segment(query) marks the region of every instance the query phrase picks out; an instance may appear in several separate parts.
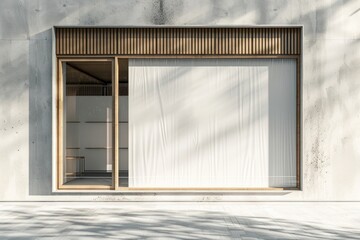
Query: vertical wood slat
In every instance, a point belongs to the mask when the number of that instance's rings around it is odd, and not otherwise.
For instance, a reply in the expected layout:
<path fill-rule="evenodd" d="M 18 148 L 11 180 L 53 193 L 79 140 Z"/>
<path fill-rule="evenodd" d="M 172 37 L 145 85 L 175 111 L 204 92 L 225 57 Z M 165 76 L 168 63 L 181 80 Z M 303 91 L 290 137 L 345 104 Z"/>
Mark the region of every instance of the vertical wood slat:
<path fill-rule="evenodd" d="M 193 48 L 191 53 L 194 54 L 198 53 L 197 52 L 197 47 L 196 40 L 198 36 L 197 35 L 197 30 L 195 27 L 193 30 L 192 44 L 192 48 Z"/>
<path fill-rule="evenodd" d="M 122 50 L 123 46 L 122 48 L 123 41 L 122 36 L 122 31 L 119 30 L 121 29 L 117 29 L 116 33 L 117 32 L 116 36 L 117 38 L 117 54 L 121 55 L 122 53 L 123 55 Z"/>
<path fill-rule="evenodd" d="M 132 50 L 133 50 L 132 54 L 137 54 L 137 46 L 136 33 L 136 29 L 132 29 Z"/>
<path fill-rule="evenodd" d="M 174 31 L 175 35 L 174 37 L 175 41 L 174 48 L 175 48 L 175 52 L 174 54 L 178 55 L 179 53 L 179 39 L 180 39 L 179 35 L 179 31 Z M 156 53 L 151 53 L 154 54 Z"/>
<path fill-rule="evenodd" d="M 130 28 L 128 30 L 128 39 L 127 37 L 128 45 L 128 53 L 132 55 L 134 51 L 133 46 L 133 30 L 134 29 Z"/>
<path fill-rule="evenodd" d="M 114 53 L 113 40 L 114 40 L 113 35 L 113 30 L 115 30 L 111 28 L 109 29 L 108 30 L 108 53 L 106 54 L 112 54 Z"/>
<path fill-rule="evenodd" d="M 61 44 L 60 35 L 58 35 L 55 31 L 55 44 L 56 42 L 55 46 L 56 44 L 55 49 L 56 49 L 55 52 L 57 54 L 61 53 L 60 52 L 60 48 Z"/>
<path fill-rule="evenodd" d="M 92 42 L 93 47 L 92 45 L 93 50 L 92 51 L 94 55 L 99 54 L 98 51 L 98 33 L 97 29 L 93 29 L 92 33 L 93 37 Z"/>
<path fill-rule="evenodd" d="M 280 29 L 277 28 L 276 31 L 276 54 L 280 54 L 281 50 L 280 51 L 281 47 L 281 33 Z"/>
<path fill-rule="evenodd" d="M 89 34 L 89 53 L 90 55 L 95 54 L 94 50 L 95 48 L 94 41 L 95 37 L 94 30 L 96 29 L 90 29 Z"/>
<path fill-rule="evenodd" d="M 145 40 L 146 42 L 147 47 L 147 51 L 143 53 L 146 54 L 151 54 L 152 48 L 152 42 L 151 29 L 146 29 L 147 35 Z"/>
<path fill-rule="evenodd" d="M 148 48 L 148 49 L 147 53 L 144 54 L 152 54 L 153 44 L 152 29 L 149 29 L 147 30 L 148 34 L 147 39 L 146 39 L 148 43 L 147 42 Z"/>
<path fill-rule="evenodd" d="M 272 56 L 274 53 L 274 47 L 273 43 L 274 41 L 273 30 L 271 27 L 269 30 L 269 52 Z"/>
<path fill-rule="evenodd" d="M 138 35 L 139 39 L 140 51 L 140 53 L 144 51 L 144 38 L 143 31 L 139 31 L 139 37 Z"/>
<path fill-rule="evenodd" d="M 203 55 L 206 51 L 205 50 L 205 29 L 200 28 L 199 30 L 200 34 L 199 44 L 200 46 L 199 54 Z"/>
<path fill-rule="evenodd" d="M 283 53 L 287 52 L 286 49 L 287 49 L 286 44 L 286 29 L 284 29 L 281 33 L 282 44 L 281 53 Z"/>
<path fill-rule="evenodd" d="M 73 42 L 72 44 L 73 37 L 73 33 L 72 35 L 73 29 L 69 29 L 68 34 L 68 39 L 67 37 L 68 43 L 68 50 L 69 54 L 73 54 L 72 47 L 73 49 Z"/>
<path fill-rule="evenodd" d="M 247 45 L 247 54 L 250 54 L 251 52 L 251 29 L 247 28 L 246 31 L 246 40 L 245 38 Z"/>
<path fill-rule="evenodd" d="M 133 28 L 129 28 L 128 30 L 127 28 L 127 37 L 126 42 L 127 40 L 127 46 L 128 46 L 126 50 L 127 50 L 127 54 L 133 55 L 135 51 L 134 46 L 134 30 Z"/>
<path fill-rule="evenodd" d="M 287 44 L 286 53 L 287 53 L 289 54 L 291 50 L 291 45 L 289 41 L 290 41 L 290 29 L 286 29 L 286 46 Z"/>
<path fill-rule="evenodd" d="M 77 32 L 76 29 L 72 29 L 72 38 L 71 36 L 72 44 L 72 48 L 73 46 L 72 50 L 72 54 L 76 53 L 77 51 L 78 53 L 77 44 L 77 38 L 78 40 L 77 36 Z"/>
<path fill-rule="evenodd" d="M 116 33 L 115 35 L 117 44 L 116 47 L 117 45 L 117 49 L 116 53 L 117 55 L 121 55 L 122 53 L 122 37 L 120 29 L 116 29 Z"/>
<path fill-rule="evenodd" d="M 79 44 L 79 50 L 80 54 L 84 55 L 82 54 L 84 54 L 83 47 L 83 43 L 84 39 L 83 32 L 84 29 L 80 29 L 78 30 L 79 36 L 78 40 Z"/>
<path fill-rule="evenodd" d="M 64 33 L 63 33 L 64 35 L 63 40 L 64 38 L 63 50 L 63 54 L 69 54 L 67 50 L 68 42 L 67 44 L 68 37 L 68 33 L 67 35 L 68 29 L 64 29 Z"/>
<path fill-rule="evenodd" d="M 256 46 L 256 32 L 252 31 L 251 34 L 251 39 L 250 37 L 251 41 L 251 47 L 254 54 L 257 54 L 256 49 L 257 51 Z"/>
<path fill-rule="evenodd" d="M 105 44 L 105 48 L 104 50 L 105 54 L 109 54 L 111 53 L 110 49 L 111 45 L 110 40 L 111 42 L 110 33 L 111 33 L 110 29 L 105 29 L 104 33 L 105 41 L 104 46 Z"/>
<path fill-rule="evenodd" d="M 91 52 L 91 54 L 97 54 L 97 34 L 96 29 L 92 29 L 91 32 L 92 37 L 91 41 L 92 41 L 90 50 Z"/>
<path fill-rule="evenodd" d="M 137 29 L 133 29 L 132 39 L 133 45 L 132 50 L 133 48 L 133 54 L 138 54 L 138 48 L 137 33 Z"/>
<path fill-rule="evenodd" d="M 102 48 L 101 39 L 101 29 L 95 29 L 96 35 L 95 44 L 96 42 L 96 49 L 95 54 L 100 55 L 101 55 L 101 46 Z"/>
<path fill-rule="evenodd" d="M 214 29 L 209 29 L 209 51 L 208 51 L 210 55 L 214 54 Z"/>
<path fill-rule="evenodd" d="M 127 32 L 128 34 L 127 40 L 128 44 L 128 50 L 127 48 L 128 54 L 132 55 L 133 53 L 133 40 L 132 42 L 133 38 L 133 34 L 132 30 L 134 29 L 130 28 L 129 28 Z"/>
<path fill-rule="evenodd" d="M 97 54 L 99 55 L 103 55 L 103 29 L 101 28 L 102 29 L 97 29 Z"/>
<path fill-rule="evenodd" d="M 248 44 L 248 37 L 249 39 L 248 33 L 248 29 L 244 29 L 244 35 L 242 40 L 244 41 L 244 51 L 243 53 L 244 55 L 249 54 L 248 49 L 249 49 Z"/>
<path fill-rule="evenodd" d="M 182 32 L 183 34 L 182 45 L 183 43 L 183 54 L 186 55 L 188 54 L 188 43 L 187 38 L 188 40 L 188 36 L 187 32 L 188 33 L 187 29 L 183 28 Z"/>
<path fill-rule="evenodd" d="M 184 54 L 184 46 L 183 42 L 184 36 L 183 28 L 180 28 L 179 31 L 180 35 L 179 36 L 179 54 L 182 54 L 180 55 Z M 200 41 L 201 43 L 201 38 Z"/>
<path fill-rule="evenodd" d="M 102 55 L 106 54 L 106 39 L 105 30 L 106 29 L 102 28 L 100 30 L 100 45 L 101 49 L 100 47 L 101 51 L 100 54 Z"/>
<path fill-rule="evenodd" d="M 158 29 L 157 37 L 158 39 L 158 53 L 162 55 L 163 55 L 163 47 L 164 43 L 163 42 L 162 29 Z"/>
<path fill-rule="evenodd" d="M 133 54 L 138 54 L 138 48 L 137 33 L 137 29 L 133 29 L 132 38 L 133 45 L 132 50 L 133 48 Z"/>
<path fill-rule="evenodd" d="M 86 32 L 86 54 L 89 55 L 90 55 L 91 39 L 90 35 L 91 29 L 87 29 Z"/>
<path fill-rule="evenodd" d="M 260 45 L 261 51 L 260 49 L 260 54 L 266 54 L 266 29 L 262 28 L 260 31 Z"/>
<path fill-rule="evenodd" d="M 99 55 L 100 53 L 100 29 L 94 29 L 94 38 L 93 42 L 94 46 L 94 54 L 95 54 Z"/>
<path fill-rule="evenodd" d="M 58 37 L 59 41 L 58 43 L 55 44 L 59 45 L 59 53 L 57 54 L 63 54 L 64 52 L 64 29 L 58 29 L 55 34 L 55 35 L 60 37 Z"/>
<path fill-rule="evenodd" d="M 176 55 L 180 54 L 180 37 L 181 39 L 180 35 L 180 31 L 179 30 L 177 30 L 173 32 L 175 32 L 175 34 L 176 38 L 175 36 L 175 43 L 176 41 L 175 46 L 175 54 L 178 54 Z"/>
<path fill-rule="evenodd" d="M 238 35 L 238 29 L 234 28 L 233 31 L 233 42 L 232 46 L 234 47 L 234 51 L 233 53 L 234 55 L 238 54 L 239 50 L 239 42 L 237 37 Z"/>
<path fill-rule="evenodd" d="M 289 45 L 289 50 L 288 48 L 289 54 L 292 54 L 293 49 L 292 36 L 292 29 L 289 29 L 288 41 Z"/>
<path fill-rule="evenodd" d="M 224 41 L 225 43 L 224 39 L 225 35 L 224 33 L 224 29 L 219 29 L 219 54 L 224 54 L 224 48 L 225 46 Z"/>
<path fill-rule="evenodd" d="M 103 36 L 104 34 L 104 42 L 103 40 L 104 44 L 103 42 L 104 48 L 104 54 L 110 54 L 109 48 L 110 46 L 110 37 L 109 39 L 110 31 L 108 29 L 104 29 Z"/>
<path fill-rule="evenodd" d="M 301 52 L 301 28 L 265 28 L 260 28 L 55 28 L 56 54 L 61 55 L 134 55 L 168 55 L 172 54 L 181 55 L 215 55 L 219 54 L 224 55 L 299 55 Z"/>
<path fill-rule="evenodd" d="M 73 54 L 72 49 L 73 46 L 72 41 L 73 36 L 72 35 L 72 29 L 69 29 L 68 32 L 68 36 L 67 40 L 68 46 L 68 52 L 69 54 Z"/>

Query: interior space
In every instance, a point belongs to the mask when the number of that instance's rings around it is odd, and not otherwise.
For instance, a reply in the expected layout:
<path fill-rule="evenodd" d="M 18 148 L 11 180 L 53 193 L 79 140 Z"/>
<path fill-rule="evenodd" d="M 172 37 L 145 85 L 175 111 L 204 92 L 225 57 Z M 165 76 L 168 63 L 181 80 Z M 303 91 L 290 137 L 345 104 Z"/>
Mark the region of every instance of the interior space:
<path fill-rule="evenodd" d="M 113 104 L 112 100 L 113 68 L 111 61 L 69 61 L 65 63 L 64 72 L 64 82 L 66 86 L 64 89 L 66 111 L 64 113 L 64 143 L 66 151 L 65 158 L 63 162 L 64 166 L 64 186 L 111 186 L 113 175 Z M 128 184 L 128 73 L 127 68 L 128 62 L 125 58 L 124 60 L 119 61 L 119 151 L 119 185 L 126 187 Z"/>
<path fill-rule="evenodd" d="M 64 90 L 65 100 L 63 141 L 66 150 L 63 163 L 63 177 L 64 187 L 112 187 L 116 183 L 118 187 L 135 189 L 152 188 L 166 189 L 187 188 L 295 188 L 297 183 L 296 146 L 296 59 L 156 59 L 150 58 L 124 59 L 120 58 L 115 63 L 118 67 L 114 69 L 114 61 L 66 61 L 64 68 Z M 114 145 L 115 135 L 114 114 L 118 114 L 118 173 L 114 174 Z M 118 81 L 118 92 L 114 91 L 113 81 Z M 118 105 L 114 105 L 114 94 L 118 94 Z M 113 181 L 118 175 L 118 183 Z M 118 74 L 116 79 L 113 73 Z"/>

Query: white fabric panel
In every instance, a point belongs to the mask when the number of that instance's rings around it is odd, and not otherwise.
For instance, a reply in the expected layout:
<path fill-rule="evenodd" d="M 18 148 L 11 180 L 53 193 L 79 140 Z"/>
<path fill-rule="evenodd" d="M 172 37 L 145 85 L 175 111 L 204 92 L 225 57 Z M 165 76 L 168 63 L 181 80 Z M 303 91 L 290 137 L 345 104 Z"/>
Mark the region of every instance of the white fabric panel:
<path fill-rule="evenodd" d="M 295 109 L 296 97 L 295 60 L 202 59 L 131 59 L 129 66 L 129 187 L 252 187 L 295 186 L 296 169 L 295 165 L 296 115 Z"/>

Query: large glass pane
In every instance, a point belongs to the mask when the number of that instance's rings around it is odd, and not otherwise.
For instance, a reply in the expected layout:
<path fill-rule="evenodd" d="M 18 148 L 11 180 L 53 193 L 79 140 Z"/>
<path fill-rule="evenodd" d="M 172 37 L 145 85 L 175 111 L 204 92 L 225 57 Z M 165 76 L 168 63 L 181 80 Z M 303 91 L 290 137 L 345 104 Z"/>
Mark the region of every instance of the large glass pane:
<path fill-rule="evenodd" d="M 112 186 L 112 163 L 113 159 L 112 152 L 113 141 L 112 136 L 112 61 L 90 62 L 75 62 L 67 62 L 65 66 L 64 89 L 64 149 L 65 155 L 63 160 L 64 180 L 64 185 L 78 185 L 82 186 L 89 185 L 100 185 Z"/>

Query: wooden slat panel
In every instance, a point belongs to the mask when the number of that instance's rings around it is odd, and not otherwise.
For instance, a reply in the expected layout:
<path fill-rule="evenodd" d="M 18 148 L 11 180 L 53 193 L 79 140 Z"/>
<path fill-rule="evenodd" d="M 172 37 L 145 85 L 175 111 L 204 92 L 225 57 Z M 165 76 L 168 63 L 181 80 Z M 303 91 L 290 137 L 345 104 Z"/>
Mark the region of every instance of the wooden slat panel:
<path fill-rule="evenodd" d="M 62 51 L 60 50 L 61 48 L 61 44 L 60 35 L 59 34 L 55 34 L 56 49 L 56 54 L 58 54 Z"/>
<path fill-rule="evenodd" d="M 90 54 L 90 47 L 91 43 L 90 45 L 91 40 L 90 35 L 90 29 L 86 29 L 86 36 L 85 34 L 86 41 L 85 46 L 86 50 L 85 54 L 88 55 Z"/>
<path fill-rule="evenodd" d="M 267 46 L 267 38 L 266 29 L 261 29 L 260 37 L 261 45 L 260 44 L 261 49 L 259 54 L 266 54 Z"/>
<path fill-rule="evenodd" d="M 67 50 L 68 42 L 67 44 L 68 33 L 67 35 L 68 29 L 64 29 L 63 32 L 64 36 L 63 37 L 63 52 L 64 54 L 68 54 Z"/>
<path fill-rule="evenodd" d="M 261 28 L 56 28 L 55 32 L 56 36 L 56 54 L 61 55 L 173 55 L 252 55 L 299 55 L 301 52 L 301 28 Z"/>
<path fill-rule="evenodd" d="M 90 36 L 89 41 L 90 39 L 90 45 L 89 50 L 90 48 L 90 53 L 88 54 L 96 54 L 96 43 L 95 45 L 96 40 L 95 42 L 96 36 L 96 32 L 95 30 L 97 29 L 90 29 Z"/>

